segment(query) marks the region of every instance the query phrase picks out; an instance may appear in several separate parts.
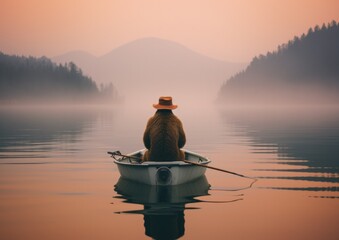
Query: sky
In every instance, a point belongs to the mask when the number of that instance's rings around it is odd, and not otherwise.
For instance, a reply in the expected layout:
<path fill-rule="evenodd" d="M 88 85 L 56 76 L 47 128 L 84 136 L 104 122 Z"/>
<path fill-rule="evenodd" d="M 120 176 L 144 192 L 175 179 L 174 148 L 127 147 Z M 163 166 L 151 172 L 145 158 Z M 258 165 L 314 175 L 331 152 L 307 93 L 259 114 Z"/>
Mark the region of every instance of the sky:
<path fill-rule="evenodd" d="M 249 62 L 254 56 L 275 50 L 277 46 L 286 42 L 294 37 L 306 32 L 311 27 L 333 21 L 339 21 L 339 0 L 208 0 L 47 0 L 0 0 L 0 51 L 9 54 L 53 57 L 70 51 L 79 50 L 88 52 L 96 56 L 105 54 L 117 47 L 140 38 L 151 37 L 166 39 L 180 43 L 197 52 L 217 59 L 234 62 Z"/>

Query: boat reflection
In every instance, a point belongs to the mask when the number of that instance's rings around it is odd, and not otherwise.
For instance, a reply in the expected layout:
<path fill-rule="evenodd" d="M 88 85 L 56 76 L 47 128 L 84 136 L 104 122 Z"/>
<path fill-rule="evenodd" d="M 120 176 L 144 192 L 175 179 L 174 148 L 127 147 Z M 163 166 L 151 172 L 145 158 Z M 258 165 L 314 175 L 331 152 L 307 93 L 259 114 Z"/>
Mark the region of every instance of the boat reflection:
<path fill-rule="evenodd" d="M 144 205 L 144 210 L 138 210 L 118 212 L 119 213 L 140 214 L 144 214 L 144 220 L 145 234 L 154 239 L 177 239 L 184 235 L 185 231 L 185 222 L 184 213 L 185 209 L 196 209 L 186 207 L 186 204 L 197 202 L 201 202 L 196 197 L 208 195 L 208 191 L 210 186 L 205 176 L 202 176 L 195 181 L 175 186 L 152 186 L 120 178 L 115 186 L 115 190 L 120 196 L 116 198 L 124 199 L 124 202 Z"/>

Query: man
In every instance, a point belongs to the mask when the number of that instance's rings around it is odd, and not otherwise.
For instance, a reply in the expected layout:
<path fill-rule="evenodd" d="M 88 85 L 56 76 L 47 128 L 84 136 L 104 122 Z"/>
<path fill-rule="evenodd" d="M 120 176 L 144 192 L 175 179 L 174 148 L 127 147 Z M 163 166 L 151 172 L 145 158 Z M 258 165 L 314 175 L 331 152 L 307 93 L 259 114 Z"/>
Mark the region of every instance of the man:
<path fill-rule="evenodd" d="M 143 139 L 145 147 L 148 149 L 145 153 L 143 161 L 175 161 L 184 160 L 184 152 L 180 149 L 186 144 L 186 139 L 182 124 L 180 120 L 172 113 L 172 110 L 176 109 L 177 105 L 172 105 L 172 97 L 159 97 L 159 104 L 153 104 L 153 107 L 157 110 L 154 116 L 149 119 L 144 134 Z"/>

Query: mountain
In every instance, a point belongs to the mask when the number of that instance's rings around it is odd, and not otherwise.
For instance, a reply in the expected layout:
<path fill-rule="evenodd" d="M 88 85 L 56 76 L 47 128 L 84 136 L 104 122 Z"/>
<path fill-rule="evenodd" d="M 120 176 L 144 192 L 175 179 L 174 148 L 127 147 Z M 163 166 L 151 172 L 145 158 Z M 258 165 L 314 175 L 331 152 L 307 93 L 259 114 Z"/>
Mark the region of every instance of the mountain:
<path fill-rule="evenodd" d="M 129 43 L 117 48 L 102 56 L 96 57 L 90 55 L 83 52 L 73 52 L 53 58 L 53 60 L 60 63 L 72 61 L 82 68 L 84 72 L 92 77 L 96 81 L 105 83 L 109 82 L 113 82 L 121 95 L 124 95 L 127 101 L 131 96 L 140 97 L 150 96 L 155 101 L 160 95 L 172 95 L 176 97 L 194 100 L 201 99 L 213 100 L 218 89 L 223 80 L 243 68 L 244 64 L 226 62 L 210 58 L 197 53 L 180 44 L 171 41 L 154 38 L 144 38 Z"/>
<path fill-rule="evenodd" d="M 103 86 L 99 89 L 94 81 L 90 78 L 84 75 L 81 70 L 72 62 L 58 65 L 54 63 L 49 59 L 45 57 L 38 58 L 21 56 L 11 56 L 0 52 L 0 103 L 32 103 L 36 104 L 55 103 L 88 103 L 111 102 L 118 99 L 118 97 L 112 84 Z"/>
<path fill-rule="evenodd" d="M 324 24 L 321 28 L 317 25 L 314 29 L 310 28 L 307 34 L 304 34 L 300 37 L 296 37 L 288 43 L 278 47 L 277 51 L 256 57 L 252 61 L 246 69 L 232 77 L 226 82 L 222 86 L 219 93 L 219 102 L 223 102 L 223 104 L 316 104 L 339 104 L 339 24 L 334 21 L 327 25 Z"/>

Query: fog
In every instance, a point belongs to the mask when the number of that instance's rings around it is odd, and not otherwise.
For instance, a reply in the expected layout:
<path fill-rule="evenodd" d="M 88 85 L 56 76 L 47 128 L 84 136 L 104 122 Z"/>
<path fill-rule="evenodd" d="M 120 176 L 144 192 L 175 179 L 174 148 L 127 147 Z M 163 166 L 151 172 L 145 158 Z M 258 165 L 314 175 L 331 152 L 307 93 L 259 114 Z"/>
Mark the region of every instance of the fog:
<path fill-rule="evenodd" d="M 311 84 L 304 82 L 301 84 L 293 84 L 283 81 L 279 83 L 275 83 L 251 85 L 244 85 L 224 91 L 220 97 L 219 101 L 221 101 L 222 105 L 231 107 L 238 106 L 268 106 L 266 107 L 275 106 L 289 107 L 298 106 L 317 106 L 338 105 L 339 99 L 338 90 L 339 92 L 339 86 L 329 86 L 318 84 Z"/>
<path fill-rule="evenodd" d="M 185 109 L 205 109 L 216 103 L 221 106 L 272 105 L 278 106 L 313 105 L 332 105 L 338 103 L 338 84 L 328 70 L 325 79 L 317 78 L 324 71 L 310 70 L 309 64 L 303 64 L 302 68 L 295 64 L 289 64 L 296 59 L 291 57 L 281 62 L 266 61 L 272 54 L 267 57 L 252 61 L 245 71 L 240 72 L 247 64 L 225 62 L 210 58 L 197 53 L 177 43 L 157 38 L 147 38 L 134 41 L 117 48 L 102 56 L 96 57 L 84 52 L 73 52 L 53 58 L 53 62 L 46 58 L 19 57 L 2 54 L 1 58 L 3 62 L 0 74 L 0 102 L 8 104 L 27 104 L 44 105 L 53 103 L 59 105 L 66 104 L 95 104 L 113 106 L 122 103 L 128 109 L 134 111 L 150 107 L 157 102 L 160 96 L 172 96 L 174 103 Z M 297 69 L 296 73 L 289 68 Z M 303 72 L 309 72 L 304 77 Z M 325 65 L 324 70 L 329 66 Z"/>
<path fill-rule="evenodd" d="M 131 104 L 135 105 L 153 102 L 161 96 L 173 96 L 178 102 L 193 104 L 209 102 L 210 103 L 216 99 L 218 90 L 223 82 L 233 74 L 244 68 L 246 64 L 242 63 L 234 63 L 222 61 L 210 58 L 197 53 L 177 43 L 166 40 L 155 38 L 147 38 L 134 41 L 117 48 L 106 54 L 99 57 L 95 57 L 87 53 L 81 52 L 73 52 L 53 58 L 53 61 L 61 63 L 73 61 L 82 69 L 84 73 L 92 77 L 98 84 L 112 82 L 121 97 L 123 97 L 126 104 Z"/>

